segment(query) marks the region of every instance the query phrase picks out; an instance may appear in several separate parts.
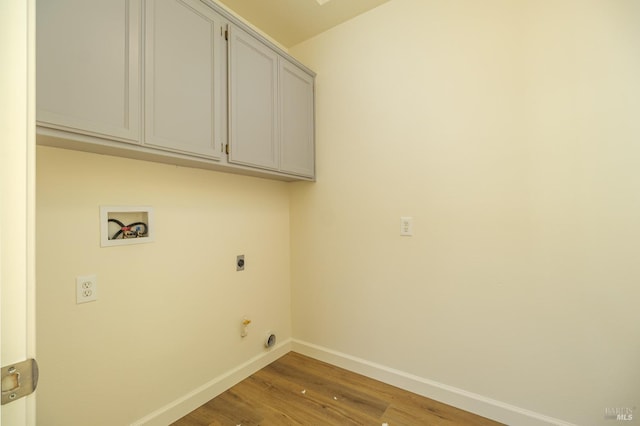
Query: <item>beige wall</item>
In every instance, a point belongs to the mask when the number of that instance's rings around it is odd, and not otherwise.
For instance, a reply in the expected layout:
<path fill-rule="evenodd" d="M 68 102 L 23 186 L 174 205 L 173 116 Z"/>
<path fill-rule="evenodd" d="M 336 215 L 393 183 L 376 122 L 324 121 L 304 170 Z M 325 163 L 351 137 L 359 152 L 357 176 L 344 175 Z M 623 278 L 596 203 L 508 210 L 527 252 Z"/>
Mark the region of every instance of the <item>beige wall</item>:
<path fill-rule="evenodd" d="M 451 1 L 395 0 L 290 50 L 317 73 L 317 145 L 318 183 L 294 183 L 291 202 L 293 334 L 300 340 L 576 424 L 607 424 L 603 417 L 606 407 L 637 407 L 640 403 L 640 305 L 640 166 L 640 2 L 633 0 L 525 0 Z M 399 217 L 413 216 L 415 236 L 399 237 Z"/>
<path fill-rule="evenodd" d="M 292 53 L 317 72 L 318 182 L 293 184 L 56 149 L 37 148 L 37 342 L 42 374 L 38 395 L 38 425 L 127 425 L 260 354 L 265 331 L 274 329 L 282 340 L 294 338 L 576 424 L 610 424 L 602 418 L 607 407 L 637 407 L 640 399 L 639 295 L 640 144 L 640 3 L 634 0 L 513 0 L 462 1 L 395 0 L 292 49 Z M 101 204 L 150 205 L 155 209 L 157 242 L 135 246 L 99 248 L 99 208 Z M 75 305 L 75 276 L 92 273 L 98 274 L 99 301 Z M 415 236 L 399 237 L 399 216 L 414 217 Z M 248 338 L 239 338 L 239 322 L 245 314 L 253 320 Z M 247 255 L 247 271 L 238 274 L 232 264 L 237 253 Z"/>
<path fill-rule="evenodd" d="M 126 425 L 172 402 L 218 376 L 265 352 L 263 345 L 267 330 L 275 331 L 280 342 L 291 337 L 289 265 L 289 196 L 287 183 L 44 147 L 37 147 L 37 326 L 38 358 L 42 373 L 38 394 L 38 425 Z M 155 210 L 155 242 L 147 244 L 100 248 L 99 205 L 151 205 Z M 75 276 L 97 273 L 99 301 L 76 305 L 75 300 Z M 253 320 L 247 338 L 240 338 L 240 322 L 245 314 Z M 246 255 L 246 271 L 235 272 L 235 255 Z"/>

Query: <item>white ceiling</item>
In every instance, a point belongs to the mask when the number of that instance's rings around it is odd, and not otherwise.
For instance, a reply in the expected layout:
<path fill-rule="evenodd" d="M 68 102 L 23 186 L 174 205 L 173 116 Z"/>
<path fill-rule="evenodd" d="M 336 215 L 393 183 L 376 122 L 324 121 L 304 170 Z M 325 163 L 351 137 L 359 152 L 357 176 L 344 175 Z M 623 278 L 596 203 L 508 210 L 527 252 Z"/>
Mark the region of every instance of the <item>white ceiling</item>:
<path fill-rule="evenodd" d="M 219 0 L 219 1 L 284 46 L 288 48 L 382 4 L 390 0 Z"/>

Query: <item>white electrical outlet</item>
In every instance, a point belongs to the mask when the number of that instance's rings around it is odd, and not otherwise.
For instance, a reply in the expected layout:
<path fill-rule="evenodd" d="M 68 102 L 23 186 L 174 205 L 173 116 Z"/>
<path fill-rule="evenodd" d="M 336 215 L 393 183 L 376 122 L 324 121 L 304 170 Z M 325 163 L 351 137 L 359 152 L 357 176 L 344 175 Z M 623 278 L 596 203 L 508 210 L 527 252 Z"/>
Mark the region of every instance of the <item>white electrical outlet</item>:
<path fill-rule="evenodd" d="M 403 236 L 412 236 L 413 234 L 413 218 L 411 217 L 401 217 L 401 222 L 400 235 Z"/>
<path fill-rule="evenodd" d="M 97 275 L 90 275 L 88 276 L 78 276 L 76 279 L 76 300 L 77 304 L 84 303 L 97 300 Z"/>

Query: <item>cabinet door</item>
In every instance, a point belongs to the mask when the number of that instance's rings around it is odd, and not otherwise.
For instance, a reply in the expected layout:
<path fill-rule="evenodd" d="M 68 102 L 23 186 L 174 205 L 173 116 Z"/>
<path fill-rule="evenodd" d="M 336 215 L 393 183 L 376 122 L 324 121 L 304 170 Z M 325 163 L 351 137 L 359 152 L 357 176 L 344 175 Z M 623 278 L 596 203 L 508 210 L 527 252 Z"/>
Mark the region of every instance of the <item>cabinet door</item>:
<path fill-rule="evenodd" d="M 236 27 L 229 27 L 229 140 L 230 144 L 229 157 L 230 162 L 269 169 L 278 170 L 279 150 L 277 110 L 278 93 L 277 89 L 278 55 L 272 50 L 250 35 Z"/>
<path fill-rule="evenodd" d="M 140 128 L 140 29 L 141 5 L 139 0 L 37 0 L 37 47 L 36 51 L 37 117 L 39 125 L 129 142 L 139 142 Z"/>
<path fill-rule="evenodd" d="M 280 171 L 308 177 L 314 177 L 315 152 L 314 147 L 314 78 L 284 58 L 280 58 L 279 83 L 280 103 L 280 132 L 281 136 L 280 157 Z"/>
<path fill-rule="evenodd" d="M 146 0 L 145 65 L 145 144 L 165 149 L 217 159 L 221 154 L 224 95 L 221 91 L 224 77 L 222 19 L 211 10 L 196 0 Z"/>

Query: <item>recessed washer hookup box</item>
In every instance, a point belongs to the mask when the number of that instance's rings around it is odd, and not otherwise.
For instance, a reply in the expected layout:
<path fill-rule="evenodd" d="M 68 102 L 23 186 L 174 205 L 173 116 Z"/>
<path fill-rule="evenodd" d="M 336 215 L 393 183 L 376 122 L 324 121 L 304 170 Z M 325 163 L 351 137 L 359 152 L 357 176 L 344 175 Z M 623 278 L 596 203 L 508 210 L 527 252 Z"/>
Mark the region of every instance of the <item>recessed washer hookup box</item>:
<path fill-rule="evenodd" d="M 100 206 L 100 219 L 101 247 L 136 244 L 152 242 L 154 226 L 153 221 L 153 208 L 149 206 Z"/>

